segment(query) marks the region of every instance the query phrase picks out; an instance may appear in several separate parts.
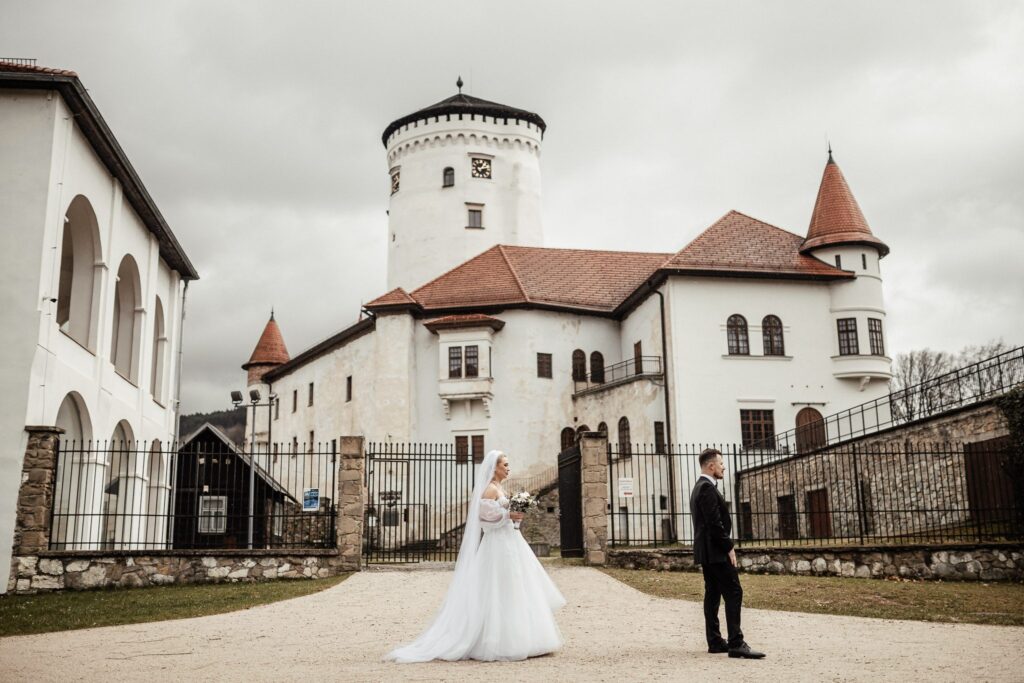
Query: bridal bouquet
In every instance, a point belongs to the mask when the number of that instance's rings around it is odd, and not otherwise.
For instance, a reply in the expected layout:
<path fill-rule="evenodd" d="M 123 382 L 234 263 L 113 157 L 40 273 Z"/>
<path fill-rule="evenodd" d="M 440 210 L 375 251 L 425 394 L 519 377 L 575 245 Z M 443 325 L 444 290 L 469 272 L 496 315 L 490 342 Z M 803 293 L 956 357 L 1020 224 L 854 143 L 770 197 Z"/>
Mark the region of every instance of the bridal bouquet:
<path fill-rule="evenodd" d="M 526 512 L 530 509 L 537 507 L 538 501 L 526 491 L 522 491 L 512 496 L 509 503 L 509 508 L 510 512 Z M 520 529 L 520 520 L 513 523 L 515 529 Z"/>

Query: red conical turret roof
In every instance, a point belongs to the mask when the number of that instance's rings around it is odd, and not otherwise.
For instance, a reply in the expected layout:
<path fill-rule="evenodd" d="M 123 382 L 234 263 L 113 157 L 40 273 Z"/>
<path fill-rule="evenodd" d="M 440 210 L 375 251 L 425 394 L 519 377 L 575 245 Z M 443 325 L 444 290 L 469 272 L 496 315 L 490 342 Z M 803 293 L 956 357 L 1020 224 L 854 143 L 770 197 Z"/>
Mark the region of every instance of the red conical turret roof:
<path fill-rule="evenodd" d="M 290 358 L 279 327 L 272 313 L 248 362 L 241 367 L 247 371 L 253 365 L 276 366 L 288 362 Z"/>
<path fill-rule="evenodd" d="M 840 169 L 834 160 L 830 149 L 828 161 L 826 164 L 807 235 L 800 249 L 800 253 L 807 253 L 816 248 L 830 245 L 853 244 L 868 244 L 879 250 L 881 257 L 889 252 L 889 247 L 873 235 Z"/>

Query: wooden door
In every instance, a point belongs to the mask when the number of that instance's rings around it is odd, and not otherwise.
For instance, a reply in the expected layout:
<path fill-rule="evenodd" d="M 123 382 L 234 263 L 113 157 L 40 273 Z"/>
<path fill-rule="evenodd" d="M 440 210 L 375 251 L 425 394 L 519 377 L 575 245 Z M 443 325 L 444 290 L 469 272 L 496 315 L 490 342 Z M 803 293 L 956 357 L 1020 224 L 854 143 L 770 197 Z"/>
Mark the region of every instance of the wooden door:
<path fill-rule="evenodd" d="M 641 374 L 643 373 L 642 362 L 642 346 L 640 340 L 634 344 L 634 355 L 635 371 L 637 375 Z"/>
<path fill-rule="evenodd" d="M 832 534 L 828 497 L 826 488 L 812 491 L 806 493 L 808 524 L 811 538 L 819 539 L 830 538 Z"/>
<path fill-rule="evenodd" d="M 1012 447 L 1009 436 L 964 445 L 964 456 L 969 509 L 971 519 L 980 522 L 1008 521 L 1012 519 L 1014 505 L 1012 480 L 1000 464 L 1000 456 Z"/>
<path fill-rule="evenodd" d="M 794 539 L 798 538 L 798 529 L 795 499 L 794 495 L 778 496 L 778 521 L 780 538 L 785 539 Z"/>
<path fill-rule="evenodd" d="M 796 447 L 798 454 L 819 449 L 825 446 L 827 442 L 825 424 L 820 412 L 813 408 L 805 407 L 798 412 L 796 418 Z"/>

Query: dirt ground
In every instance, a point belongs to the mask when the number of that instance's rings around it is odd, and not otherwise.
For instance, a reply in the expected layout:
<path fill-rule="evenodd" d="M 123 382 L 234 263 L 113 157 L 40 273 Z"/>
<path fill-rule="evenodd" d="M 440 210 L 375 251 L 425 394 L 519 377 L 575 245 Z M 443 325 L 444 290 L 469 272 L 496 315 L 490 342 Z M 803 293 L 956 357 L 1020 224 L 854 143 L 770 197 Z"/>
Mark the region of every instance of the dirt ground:
<path fill-rule="evenodd" d="M 200 618 L 0 639 L 0 681 L 141 680 L 514 681 L 773 681 L 1024 681 L 1024 628 L 991 626 L 936 624 L 752 610 L 744 610 L 744 630 L 751 645 L 768 653 L 768 659 L 757 661 L 736 660 L 706 653 L 700 604 L 647 596 L 595 570 L 581 567 L 550 567 L 551 574 L 569 601 L 558 617 L 566 641 L 563 650 L 553 655 L 515 663 L 460 662 L 401 665 L 381 662 L 381 656 L 393 646 L 412 639 L 433 615 L 451 574 L 437 568 L 360 572 L 334 588 L 317 594 L 242 611 Z"/>

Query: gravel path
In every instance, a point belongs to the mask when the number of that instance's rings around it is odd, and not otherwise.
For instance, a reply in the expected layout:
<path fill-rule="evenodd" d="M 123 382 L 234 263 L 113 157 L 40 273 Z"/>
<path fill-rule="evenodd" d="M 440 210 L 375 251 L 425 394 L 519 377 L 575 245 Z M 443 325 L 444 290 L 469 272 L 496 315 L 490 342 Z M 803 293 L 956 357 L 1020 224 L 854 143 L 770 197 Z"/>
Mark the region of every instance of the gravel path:
<path fill-rule="evenodd" d="M 770 655 L 762 661 L 733 660 L 704 652 L 702 612 L 698 603 L 650 597 L 620 583 L 598 571 L 581 567 L 550 567 L 551 574 L 569 601 L 558 617 L 567 643 L 558 654 L 516 663 L 438 663 L 399 666 L 379 661 L 389 647 L 413 638 L 436 610 L 451 573 L 437 569 L 409 571 L 365 571 L 324 592 L 244 611 L 201 618 L 0 639 L 0 681 L 198 680 L 491 681 L 632 681 L 769 680 L 1024 681 L 1024 628 L 892 621 L 753 610 L 744 610 L 744 627 L 750 643 Z"/>

